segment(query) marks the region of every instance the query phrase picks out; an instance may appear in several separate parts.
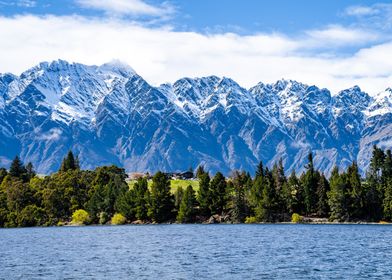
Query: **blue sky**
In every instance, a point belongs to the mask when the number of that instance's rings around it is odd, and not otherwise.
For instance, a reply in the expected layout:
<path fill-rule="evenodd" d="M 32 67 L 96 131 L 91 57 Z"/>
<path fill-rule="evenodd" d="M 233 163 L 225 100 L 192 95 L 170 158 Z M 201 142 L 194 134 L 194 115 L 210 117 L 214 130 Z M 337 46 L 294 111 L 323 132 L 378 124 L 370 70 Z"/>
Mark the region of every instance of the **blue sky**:
<path fill-rule="evenodd" d="M 277 0 L 273 1 L 249 0 L 82 0 L 0 0 L 0 63 L 0 72 L 10 72 L 19 73 L 43 60 L 48 61 L 60 58 L 88 64 L 100 64 L 113 59 L 119 59 L 129 64 L 152 84 L 173 81 L 184 76 L 203 76 L 212 74 L 232 77 L 246 88 L 260 81 L 271 82 L 281 78 L 294 79 L 324 87 L 331 88 L 334 92 L 357 84 L 370 93 L 382 90 L 392 85 L 392 2 L 386 1 Z"/>

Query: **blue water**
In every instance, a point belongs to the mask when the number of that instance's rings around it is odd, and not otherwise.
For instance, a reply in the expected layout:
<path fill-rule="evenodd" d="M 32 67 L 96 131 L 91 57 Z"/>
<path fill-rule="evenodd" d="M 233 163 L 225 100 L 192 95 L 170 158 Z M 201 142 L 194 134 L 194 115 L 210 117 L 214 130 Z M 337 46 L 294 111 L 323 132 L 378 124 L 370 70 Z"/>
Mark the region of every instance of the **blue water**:
<path fill-rule="evenodd" d="M 64 227 L 43 228 L 0 229 L 0 279 L 370 279 L 392 279 L 392 226 L 382 225 L 147 225 L 141 226 Z"/>

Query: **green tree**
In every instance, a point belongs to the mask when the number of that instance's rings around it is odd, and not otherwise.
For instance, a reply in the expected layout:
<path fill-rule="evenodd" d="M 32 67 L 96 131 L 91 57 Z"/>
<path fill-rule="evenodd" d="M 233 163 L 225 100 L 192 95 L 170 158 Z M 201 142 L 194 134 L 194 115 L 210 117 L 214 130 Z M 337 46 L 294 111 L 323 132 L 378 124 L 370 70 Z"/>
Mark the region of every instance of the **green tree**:
<path fill-rule="evenodd" d="M 329 211 L 328 197 L 327 194 L 330 190 L 329 183 L 323 173 L 318 180 L 317 193 L 317 199 L 318 197 L 316 210 L 319 217 L 328 217 Z"/>
<path fill-rule="evenodd" d="M 347 172 L 347 178 L 349 186 L 350 196 L 350 200 L 349 211 L 351 219 L 361 219 L 363 216 L 363 205 L 364 207 L 363 198 L 363 193 L 361 179 L 359 172 L 358 166 L 356 162 L 354 162 L 348 167 Z"/>
<path fill-rule="evenodd" d="M 204 216 L 209 216 L 210 214 L 210 178 L 209 174 L 204 172 L 205 173 L 200 173 L 198 177 L 199 181 L 198 201 L 200 206 L 200 214 Z"/>
<path fill-rule="evenodd" d="M 26 173 L 26 169 L 23 164 L 23 163 L 17 155 L 12 162 L 10 167 L 9 174 L 13 177 L 23 179 Z"/>
<path fill-rule="evenodd" d="M 35 177 L 36 173 L 35 174 L 34 168 L 31 162 L 29 162 L 26 166 L 26 180 L 29 181 L 34 177 Z"/>
<path fill-rule="evenodd" d="M 264 170 L 262 161 L 261 160 L 257 166 L 255 176 L 255 180 L 259 179 L 257 178 L 262 178 L 264 175 Z"/>
<path fill-rule="evenodd" d="M 232 191 L 230 191 L 231 195 L 231 199 L 232 217 L 233 221 L 241 223 L 245 221 L 245 219 L 249 213 L 248 207 L 249 203 L 247 199 L 248 196 L 246 195 L 250 190 L 252 186 L 252 181 L 250 177 L 246 172 L 242 172 L 234 171 L 233 173 L 232 180 L 228 184 L 227 188 Z"/>
<path fill-rule="evenodd" d="M 188 185 L 183 194 L 182 201 L 181 201 L 177 217 L 177 221 L 181 223 L 186 223 L 193 222 L 195 218 L 196 210 L 195 212 L 195 207 L 197 202 L 196 200 L 195 193 L 191 185 Z"/>
<path fill-rule="evenodd" d="M 306 166 L 307 171 L 306 172 L 301 178 L 302 183 L 304 190 L 304 201 L 306 213 L 308 215 L 313 213 L 316 212 L 317 198 L 317 188 L 318 184 L 317 179 L 317 175 L 315 171 L 313 161 L 313 157 L 312 153 L 309 153 L 308 158 L 308 163 Z"/>
<path fill-rule="evenodd" d="M 290 192 L 290 197 L 288 201 L 288 208 L 290 213 L 298 213 L 303 214 L 306 212 L 304 202 L 304 191 L 302 186 L 295 172 L 295 170 L 294 169 L 288 179 L 287 185 Z"/>
<path fill-rule="evenodd" d="M 177 211 L 179 210 L 182 199 L 184 194 L 184 190 L 183 190 L 182 186 L 179 186 L 176 191 L 174 195 L 174 206 Z"/>
<path fill-rule="evenodd" d="M 3 180 L 8 174 L 7 170 L 4 168 L 0 168 L 0 186 L 1 184 L 3 181 Z"/>
<path fill-rule="evenodd" d="M 338 167 L 335 166 L 331 174 L 330 183 L 330 191 L 328 192 L 328 196 L 329 200 L 328 201 L 330 208 L 331 212 L 330 217 L 331 220 L 344 221 L 349 221 L 350 217 L 349 216 L 349 195 L 348 188 L 346 180 L 346 174 L 339 174 Z"/>
<path fill-rule="evenodd" d="M 61 172 L 65 172 L 69 170 L 75 170 L 80 169 L 79 164 L 79 160 L 77 156 L 76 159 L 72 151 L 70 150 L 65 158 L 63 160 L 60 169 Z"/>
<path fill-rule="evenodd" d="M 213 179 L 211 180 L 210 185 L 210 206 L 211 214 L 221 214 L 225 208 L 227 201 L 227 194 L 226 189 L 227 185 L 226 180 L 222 173 L 218 172 L 217 172 Z"/>
<path fill-rule="evenodd" d="M 206 173 L 205 169 L 203 165 L 199 165 L 196 171 L 196 176 L 198 179 L 201 175 Z"/>
<path fill-rule="evenodd" d="M 124 195 L 128 190 L 129 188 L 125 180 L 127 176 L 124 169 L 113 166 L 103 166 L 105 167 L 100 167 L 95 170 L 95 177 L 92 181 L 92 187 L 89 191 L 89 199 L 86 204 L 86 208 L 90 214 L 93 222 L 97 222 L 101 218 L 105 217 L 108 218 L 114 215 L 115 211 Z M 101 219 L 103 223 L 107 222 L 107 219 Z"/>
<path fill-rule="evenodd" d="M 90 218 L 88 212 L 83 209 L 77 209 L 72 215 L 72 223 L 75 224 L 81 224 L 79 225 L 88 224 L 90 220 Z"/>
<path fill-rule="evenodd" d="M 258 221 L 269 222 L 274 222 L 281 219 L 278 215 L 281 213 L 279 197 L 276 191 L 276 187 L 274 186 L 274 182 L 272 173 L 267 169 L 266 170 L 263 182 L 263 190 L 262 199 L 256 209 L 256 217 Z"/>
<path fill-rule="evenodd" d="M 392 221 L 392 179 L 390 179 L 387 182 L 385 190 L 385 195 L 383 203 L 383 215 L 384 219 L 389 220 L 387 221 Z"/>
<path fill-rule="evenodd" d="M 173 218 L 173 213 L 172 213 L 174 206 L 173 196 L 170 192 L 170 181 L 165 174 L 161 172 L 157 172 L 154 176 L 152 180 L 151 192 L 149 204 L 148 215 L 152 220 L 158 223 L 164 222 L 169 220 Z"/>
<path fill-rule="evenodd" d="M 28 205 L 17 215 L 18 226 L 23 227 L 27 227 L 40 226 L 44 225 L 47 219 L 45 211 L 41 208 L 36 205 Z"/>

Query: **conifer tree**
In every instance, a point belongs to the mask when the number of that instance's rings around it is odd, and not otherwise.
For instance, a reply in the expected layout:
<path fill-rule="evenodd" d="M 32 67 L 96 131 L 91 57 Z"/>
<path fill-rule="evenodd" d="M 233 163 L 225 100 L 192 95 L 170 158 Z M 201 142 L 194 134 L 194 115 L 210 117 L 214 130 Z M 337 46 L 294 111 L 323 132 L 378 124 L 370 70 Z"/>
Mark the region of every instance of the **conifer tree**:
<path fill-rule="evenodd" d="M 181 223 L 186 223 L 193 222 L 195 218 L 196 210 L 195 212 L 196 200 L 195 193 L 191 185 L 188 185 L 183 194 L 182 200 L 180 204 L 180 206 L 177 217 L 177 221 Z"/>
<path fill-rule="evenodd" d="M 151 192 L 148 212 L 148 216 L 154 221 L 158 223 L 168 221 L 173 217 L 172 212 L 173 207 L 174 209 L 174 199 L 170 191 L 170 181 L 165 174 L 161 172 L 157 172 L 154 176 L 152 180 Z"/>
<path fill-rule="evenodd" d="M 330 207 L 331 213 L 330 219 L 340 221 L 349 221 L 349 194 L 347 190 L 347 184 L 345 178 L 345 174 L 339 174 L 338 167 L 335 166 L 331 174 L 330 183 L 330 190 L 328 193 L 328 198 L 329 198 L 328 202 Z"/>
<path fill-rule="evenodd" d="M 174 206 L 177 211 L 179 210 L 184 193 L 183 187 L 179 186 L 176 191 L 174 195 Z"/>
<path fill-rule="evenodd" d="M 382 177 L 383 177 L 382 181 L 385 182 L 389 181 L 389 179 L 392 179 L 392 155 L 391 150 L 387 150 L 385 156 L 384 162 L 382 168 Z"/>
<path fill-rule="evenodd" d="M 203 171 L 204 172 L 200 172 L 198 177 L 199 181 L 198 201 L 200 206 L 200 214 L 203 216 L 209 216 L 210 214 L 210 207 L 209 209 L 210 203 L 210 178 L 209 174 Z"/>
<path fill-rule="evenodd" d="M 146 220 L 148 216 L 147 215 L 148 210 L 147 205 L 149 198 L 148 181 L 144 178 L 140 178 L 142 179 L 138 179 L 137 183 L 135 184 L 133 189 L 131 190 L 134 195 L 135 215 L 136 219 L 141 220 Z"/>
<path fill-rule="evenodd" d="M 217 172 L 213 179 L 211 180 L 210 185 L 210 206 L 211 214 L 221 214 L 225 208 L 227 201 L 227 191 L 226 193 L 227 185 L 226 180 L 222 173 L 221 172 Z"/>
<path fill-rule="evenodd" d="M 34 170 L 33 166 L 31 162 L 29 162 L 26 166 L 26 176 L 28 181 L 30 181 L 30 179 L 32 179 L 36 174 Z"/>
<path fill-rule="evenodd" d="M 232 194 L 231 209 L 232 207 L 232 217 L 233 221 L 243 223 L 248 213 L 248 206 L 249 204 L 247 200 L 246 194 L 249 190 L 252 182 L 250 177 L 248 173 L 235 171 L 232 176 L 232 180 L 228 182 L 227 188 Z"/>
<path fill-rule="evenodd" d="M 278 214 L 280 213 L 279 200 L 274 183 L 273 177 L 271 171 L 270 173 L 267 168 L 264 177 L 264 183 L 262 199 L 260 203 L 256 209 L 256 217 L 259 221 L 268 222 L 274 222 L 279 219 Z"/>
<path fill-rule="evenodd" d="M 196 176 L 198 179 L 201 175 L 206 173 L 205 170 L 205 169 L 203 165 L 199 165 L 196 171 Z"/>
<path fill-rule="evenodd" d="M 385 191 L 385 195 L 383 203 L 383 217 L 388 221 L 392 221 L 392 179 L 389 179 L 386 184 Z"/>
<path fill-rule="evenodd" d="M 348 167 L 347 172 L 347 178 L 349 186 L 350 196 L 350 200 L 349 211 L 351 219 L 359 219 L 362 217 L 363 213 L 363 194 L 361 180 L 357 163 L 355 162 L 354 162 Z"/>
<path fill-rule="evenodd" d="M 262 161 L 261 160 L 257 166 L 255 176 L 255 180 L 264 176 L 264 170 Z"/>
<path fill-rule="evenodd" d="M 317 193 L 318 200 L 317 203 L 317 215 L 320 217 L 327 217 L 329 213 L 328 197 L 327 194 L 330 190 L 329 183 L 323 173 L 321 176 L 320 174 L 320 179 L 318 180 Z"/>
<path fill-rule="evenodd" d="M 71 150 L 70 150 L 65 158 L 63 160 L 60 169 L 61 172 L 65 172 L 69 170 L 74 170 L 76 169 L 76 165 L 75 158 Z"/>
<path fill-rule="evenodd" d="M 294 213 L 303 214 L 305 213 L 304 198 L 304 192 L 301 184 L 298 178 L 294 169 L 288 179 L 288 183 L 287 183 L 290 194 L 290 198 L 288 202 L 288 206 L 289 212 L 290 214 Z"/>
<path fill-rule="evenodd" d="M 308 157 L 308 161 L 309 161 L 306 167 L 307 171 L 306 172 L 302 178 L 302 182 L 304 189 L 304 201 L 306 212 L 307 214 L 311 214 L 315 212 L 315 207 L 317 204 L 317 184 L 318 184 L 313 162 L 313 157 L 312 153 L 309 153 Z"/>
<path fill-rule="evenodd" d="M 12 162 L 10 167 L 9 174 L 13 177 L 19 178 L 23 179 L 22 178 L 26 173 L 27 172 L 25 167 L 24 167 L 23 163 L 17 155 Z"/>

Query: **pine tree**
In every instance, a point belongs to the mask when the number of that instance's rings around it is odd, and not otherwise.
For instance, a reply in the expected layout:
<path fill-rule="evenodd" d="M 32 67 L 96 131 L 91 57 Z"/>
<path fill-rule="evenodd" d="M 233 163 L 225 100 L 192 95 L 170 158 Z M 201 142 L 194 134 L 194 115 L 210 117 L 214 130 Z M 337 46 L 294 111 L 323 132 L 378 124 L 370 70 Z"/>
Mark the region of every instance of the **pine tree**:
<path fill-rule="evenodd" d="M 231 209 L 232 207 L 232 219 L 236 222 L 243 223 L 248 213 L 248 202 L 246 198 L 246 192 L 249 191 L 252 182 L 250 177 L 247 173 L 235 171 L 232 176 L 232 180 L 228 183 L 227 188 L 232 194 Z"/>
<path fill-rule="evenodd" d="M 308 157 L 308 161 L 309 161 L 306 167 L 307 170 L 305 174 L 302 179 L 302 183 L 304 188 L 304 199 L 306 211 L 307 214 L 311 214 L 315 212 L 317 203 L 317 186 L 318 184 L 315 169 L 314 171 L 313 157 L 312 153 L 309 153 Z"/>
<path fill-rule="evenodd" d="M 278 214 L 280 211 L 278 194 L 276 192 L 276 187 L 274 186 L 274 182 L 271 171 L 270 173 L 267 168 L 266 170 L 264 179 L 264 183 L 262 199 L 260 203 L 256 209 L 256 217 L 259 221 L 268 222 L 274 222 L 279 219 Z"/>
<path fill-rule="evenodd" d="M 392 155 L 391 150 L 387 150 L 386 153 L 384 161 L 382 168 L 382 175 L 383 179 L 382 180 L 383 182 L 387 182 L 390 179 L 392 179 Z"/>
<path fill-rule="evenodd" d="M 304 196 L 304 191 L 302 186 L 296 174 L 294 168 L 293 170 L 288 180 L 288 181 L 287 185 L 290 192 L 290 199 L 288 203 L 288 207 L 290 214 L 294 213 L 303 214 L 305 213 Z"/>
<path fill-rule="evenodd" d="M 210 214 L 210 207 L 209 209 L 210 203 L 210 178 L 209 174 L 204 172 L 205 173 L 199 173 L 199 183 L 198 200 L 200 207 L 200 214 L 204 216 L 209 216 Z"/>
<path fill-rule="evenodd" d="M 249 194 L 249 199 L 250 205 L 254 213 L 252 214 L 257 215 L 256 212 L 261 212 L 257 210 L 261 208 L 261 202 L 263 198 L 263 194 L 265 178 L 265 172 L 261 160 L 257 167 L 255 179 L 253 181 Z"/>
<path fill-rule="evenodd" d="M 222 173 L 218 172 L 217 172 L 213 179 L 211 180 L 210 185 L 210 206 L 211 214 L 221 214 L 225 208 L 227 201 L 227 195 L 226 191 L 227 185 L 226 180 Z"/>
<path fill-rule="evenodd" d="M 184 193 L 183 187 L 179 186 L 176 191 L 174 195 L 174 206 L 177 211 L 179 210 Z"/>
<path fill-rule="evenodd" d="M 255 176 L 255 180 L 259 179 L 257 178 L 262 178 L 264 175 L 264 170 L 262 161 L 261 160 L 257 166 Z"/>
<path fill-rule="evenodd" d="M 169 220 L 173 218 L 172 211 L 174 207 L 174 200 L 172 195 L 170 192 L 170 181 L 165 174 L 161 172 L 157 172 L 154 176 L 152 180 L 153 182 L 151 188 L 151 192 L 148 212 L 148 216 L 154 221 L 158 223 L 164 222 Z"/>
<path fill-rule="evenodd" d="M 79 161 L 77 158 L 75 161 L 75 158 L 72 152 L 73 151 L 69 151 L 66 157 L 63 160 L 60 169 L 61 172 L 65 172 L 69 170 L 74 170 L 79 169 Z"/>
<path fill-rule="evenodd" d="M 320 179 L 318 180 L 317 195 L 318 199 L 317 204 L 317 215 L 320 217 L 327 217 L 329 213 L 328 197 L 327 194 L 330 190 L 329 183 L 323 173 L 321 176 L 320 174 Z"/>
<path fill-rule="evenodd" d="M 365 219 L 373 221 L 378 221 L 381 219 L 383 210 L 382 203 L 384 199 L 384 188 L 382 180 L 382 169 L 384 165 L 385 155 L 382 149 L 381 149 L 374 145 L 370 163 L 370 167 L 367 173 L 366 184 L 364 184 L 363 193 L 364 191 L 364 209 L 363 211 L 366 216 Z"/>
<path fill-rule="evenodd" d="M 363 194 L 361 180 L 357 163 L 353 161 L 352 165 L 349 166 L 347 170 L 347 178 L 350 188 L 349 186 L 350 194 L 350 200 L 349 211 L 351 219 L 360 219 L 363 215 Z"/>
<path fill-rule="evenodd" d="M 193 222 L 195 218 L 195 216 L 196 210 L 195 212 L 196 200 L 195 193 L 191 185 L 188 185 L 188 186 L 184 192 L 177 217 L 177 221 L 181 223 L 186 223 Z"/>
<path fill-rule="evenodd" d="M 385 195 L 383 203 L 383 217 L 388 221 L 392 221 L 392 179 L 389 179 L 387 182 L 385 189 Z"/>
<path fill-rule="evenodd" d="M 25 167 L 24 167 L 23 163 L 17 155 L 12 162 L 10 167 L 9 174 L 13 177 L 20 178 L 21 180 L 24 175 L 25 177 L 26 172 L 27 172 Z"/>
<path fill-rule="evenodd" d="M 201 175 L 206 173 L 203 165 L 199 165 L 196 172 L 196 176 L 198 179 Z"/>
<path fill-rule="evenodd" d="M 34 170 L 33 166 L 31 162 L 29 162 L 26 166 L 26 176 L 28 181 L 30 181 L 36 174 Z"/>
<path fill-rule="evenodd" d="M 276 200 L 278 210 L 282 216 L 286 213 L 287 213 L 288 204 L 289 196 L 287 182 L 287 178 L 285 177 L 283 163 L 282 159 L 280 159 L 278 163 L 278 165 L 274 165 L 272 172 L 273 180 L 273 184 L 275 188 L 275 191 L 277 195 L 276 197 L 277 201 Z"/>
<path fill-rule="evenodd" d="M 347 191 L 347 184 L 345 178 L 346 174 L 339 174 L 338 167 L 335 166 L 331 174 L 330 183 L 330 191 L 328 192 L 328 196 L 329 200 L 328 201 L 330 208 L 331 212 L 330 219 L 340 221 L 349 221 L 349 194 Z"/>
<path fill-rule="evenodd" d="M 148 216 L 147 217 L 148 210 L 147 205 L 149 198 L 148 182 L 145 178 L 141 178 L 136 182 L 132 191 L 134 194 L 135 216 L 137 220 L 146 220 Z"/>

